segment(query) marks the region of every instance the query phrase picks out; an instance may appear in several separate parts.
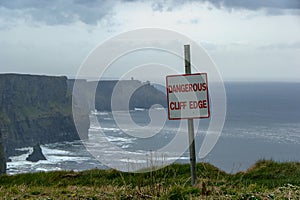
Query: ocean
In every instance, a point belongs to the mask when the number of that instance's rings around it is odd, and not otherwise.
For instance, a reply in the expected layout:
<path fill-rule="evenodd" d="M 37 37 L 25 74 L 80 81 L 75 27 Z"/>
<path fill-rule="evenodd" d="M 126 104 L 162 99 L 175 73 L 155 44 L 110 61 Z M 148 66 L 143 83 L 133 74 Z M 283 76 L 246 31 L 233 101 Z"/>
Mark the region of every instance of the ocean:
<path fill-rule="evenodd" d="M 211 152 L 204 158 L 197 158 L 197 162 L 208 162 L 229 173 L 233 173 L 246 170 L 258 160 L 263 159 L 272 159 L 276 161 L 300 161 L 300 83 L 260 82 L 251 83 L 241 82 L 225 82 L 227 101 L 227 111 L 225 124 L 221 136 Z M 165 164 L 172 162 L 189 163 L 189 151 L 184 151 L 180 157 L 172 152 L 166 152 L 165 157 L 155 157 L 154 151 L 162 148 L 171 142 L 177 133 L 180 121 L 167 121 L 164 126 L 157 134 L 147 138 L 139 138 L 132 136 L 140 131 L 156 131 L 146 126 L 151 122 L 148 110 L 138 109 L 129 112 L 133 120 L 140 126 L 145 126 L 145 128 L 136 130 L 130 129 L 122 131 L 115 122 L 112 112 L 101 112 L 90 114 L 91 126 L 89 132 L 89 139 L 85 141 L 64 142 L 41 145 L 42 150 L 47 160 L 35 163 L 26 161 L 26 157 L 32 152 L 32 147 L 22 148 L 26 153 L 18 156 L 10 157 L 11 161 L 7 163 L 7 174 L 14 174 L 30 172 L 60 170 L 71 170 L 78 171 L 97 168 L 104 169 L 110 168 L 105 163 L 113 163 L 117 166 L 132 168 L 133 164 L 143 167 L 151 165 L 153 161 Z M 201 119 L 199 129 L 195 138 L 196 150 L 198 153 L 205 136 L 210 119 Z M 94 158 L 91 153 L 96 153 L 86 150 L 87 146 L 89 150 L 96 149 L 101 161 Z M 187 133 L 179 133 L 184 135 L 183 139 L 188 140 Z M 105 134 L 99 134 L 100 130 Z"/>

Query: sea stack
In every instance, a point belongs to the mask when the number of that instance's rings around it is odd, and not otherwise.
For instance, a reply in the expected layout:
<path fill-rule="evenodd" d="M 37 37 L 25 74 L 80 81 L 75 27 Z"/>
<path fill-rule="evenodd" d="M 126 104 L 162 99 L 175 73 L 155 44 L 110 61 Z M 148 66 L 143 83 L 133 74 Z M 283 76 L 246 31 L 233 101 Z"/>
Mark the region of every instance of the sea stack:
<path fill-rule="evenodd" d="M 40 161 L 41 160 L 47 160 L 46 158 L 42 152 L 42 150 L 39 144 L 38 144 L 33 147 L 33 151 L 26 159 L 27 161 L 36 162 Z"/>

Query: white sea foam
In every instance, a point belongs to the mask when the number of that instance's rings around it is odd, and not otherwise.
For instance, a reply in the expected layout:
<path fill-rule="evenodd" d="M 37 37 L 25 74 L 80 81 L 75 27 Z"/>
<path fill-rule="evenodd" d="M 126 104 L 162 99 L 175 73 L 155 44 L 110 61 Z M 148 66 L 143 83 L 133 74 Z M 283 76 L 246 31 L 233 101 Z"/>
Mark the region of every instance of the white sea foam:
<path fill-rule="evenodd" d="M 90 131 L 95 132 L 100 130 L 105 131 L 120 132 L 120 129 L 118 128 L 109 127 L 105 127 L 95 126 L 91 125 L 89 129 L 89 133 Z"/>
<path fill-rule="evenodd" d="M 28 161 L 27 162 L 24 158 L 24 160 L 12 160 L 11 162 L 7 162 L 7 167 L 8 169 L 17 167 L 27 165 L 32 165 L 32 162 Z"/>
<path fill-rule="evenodd" d="M 33 152 L 33 148 L 31 147 L 27 147 L 23 148 L 19 148 L 15 150 L 25 151 L 26 153 L 16 156 L 12 156 L 8 158 L 11 159 L 12 162 L 9 162 L 9 164 L 14 163 L 24 162 L 28 162 L 30 161 L 26 161 L 26 158 Z"/>
<path fill-rule="evenodd" d="M 145 111 L 145 108 L 134 108 L 134 111 Z"/>
<path fill-rule="evenodd" d="M 41 147 L 42 151 L 45 156 L 52 155 L 74 155 L 74 152 L 71 152 L 66 150 L 56 149 L 50 148 L 46 146 L 42 145 Z"/>
<path fill-rule="evenodd" d="M 97 112 L 97 115 L 104 116 L 112 114 L 109 112 Z"/>
<path fill-rule="evenodd" d="M 102 128 L 98 126 L 92 125 L 90 125 L 89 131 L 101 130 Z"/>
<path fill-rule="evenodd" d="M 59 156 L 52 155 L 48 155 L 47 157 L 47 161 L 50 163 L 55 163 L 68 161 L 72 161 L 76 162 L 85 161 L 91 159 L 88 157 L 79 157 L 73 156 L 57 155 Z"/>
<path fill-rule="evenodd" d="M 112 120 L 114 119 L 110 117 L 107 117 L 103 118 L 103 120 Z"/>
<path fill-rule="evenodd" d="M 114 128 L 111 127 L 107 128 L 100 128 L 105 131 L 119 132 L 121 130 L 118 128 Z"/>
<path fill-rule="evenodd" d="M 27 152 L 18 156 L 14 156 L 10 157 L 11 162 L 7 162 L 7 173 L 10 174 L 41 171 L 48 171 L 61 170 L 64 168 L 59 167 L 62 163 L 73 162 L 81 164 L 87 161 L 93 159 L 88 155 L 82 155 L 77 152 L 59 149 L 58 147 L 67 146 L 72 147 L 74 143 L 78 145 L 78 141 L 74 142 L 70 142 L 50 144 L 45 145 L 41 145 L 41 149 L 47 160 L 42 160 L 35 162 L 26 161 L 26 157 L 33 152 L 33 147 L 22 148 L 17 150 L 27 151 Z"/>
<path fill-rule="evenodd" d="M 117 142 L 117 143 L 119 142 L 120 144 L 127 143 L 132 143 L 137 139 L 135 138 L 129 138 L 119 137 L 107 136 L 106 139 L 111 142 Z"/>
<path fill-rule="evenodd" d="M 145 160 L 132 159 L 128 159 L 124 158 L 119 160 L 122 162 L 129 163 L 138 163 L 136 164 L 141 163 L 147 163 L 147 161 Z"/>
<path fill-rule="evenodd" d="M 36 171 L 45 172 L 49 171 L 49 169 L 43 168 L 38 167 L 38 168 L 35 169 Z M 60 168 L 56 169 L 59 170 L 59 169 Z"/>
<path fill-rule="evenodd" d="M 130 147 L 130 145 L 126 144 L 127 145 L 122 145 L 121 148 L 125 149 Z"/>

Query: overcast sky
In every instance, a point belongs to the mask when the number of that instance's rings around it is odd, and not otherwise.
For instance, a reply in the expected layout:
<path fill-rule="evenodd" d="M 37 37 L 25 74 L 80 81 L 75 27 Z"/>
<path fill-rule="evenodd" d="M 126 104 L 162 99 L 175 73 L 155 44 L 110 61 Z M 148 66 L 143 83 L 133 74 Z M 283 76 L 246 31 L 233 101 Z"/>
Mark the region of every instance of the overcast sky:
<path fill-rule="evenodd" d="M 26 73 L 56 75 L 66 75 L 70 77 L 74 77 L 80 65 L 89 53 L 100 43 L 123 32 L 134 29 L 147 27 L 164 28 L 176 31 L 186 35 L 200 44 L 205 48 L 218 67 L 224 80 L 275 81 L 300 81 L 300 0 L 216 0 L 208 1 L 202 0 L 198 1 L 170 0 L 153 1 L 139 0 L 118 1 L 90 0 L 0 0 L 0 73 Z"/>

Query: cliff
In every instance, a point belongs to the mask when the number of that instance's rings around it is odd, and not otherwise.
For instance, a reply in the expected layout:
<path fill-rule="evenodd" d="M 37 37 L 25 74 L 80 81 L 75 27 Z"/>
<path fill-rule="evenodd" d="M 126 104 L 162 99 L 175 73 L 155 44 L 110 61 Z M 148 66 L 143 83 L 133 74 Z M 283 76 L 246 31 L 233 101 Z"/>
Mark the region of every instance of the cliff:
<path fill-rule="evenodd" d="M 125 110 L 129 108 L 131 111 L 135 108 L 143 108 L 147 109 L 155 104 L 159 104 L 165 107 L 167 106 L 166 95 L 162 92 L 157 89 L 148 82 L 143 83 L 143 82 L 136 80 L 123 80 L 119 81 L 115 80 L 102 80 L 98 82 L 94 81 L 87 82 L 86 80 L 77 80 L 77 87 L 81 94 L 77 95 L 89 101 L 87 103 L 90 110 L 96 109 L 99 111 L 112 111 L 111 105 L 112 95 L 116 85 L 118 85 L 114 94 L 114 100 L 117 104 L 114 109 L 119 110 Z M 70 92 L 73 90 L 74 80 L 68 80 L 68 87 Z M 127 95 L 129 91 L 134 90 L 133 94 L 129 97 L 129 105 L 124 99 Z M 95 103 L 93 103 L 92 98 L 92 93 L 95 92 Z M 84 100 L 82 98 L 81 102 Z"/>
<path fill-rule="evenodd" d="M 159 104 L 163 106 L 163 107 L 167 107 L 167 101 L 166 94 L 163 92 L 159 90 L 149 83 L 147 82 L 139 86 L 139 87 L 133 94 L 130 100 L 130 109 L 139 108 L 145 108 L 149 109 L 152 105 L 157 104 Z"/>
<path fill-rule="evenodd" d="M 165 94 L 155 88 L 148 82 L 144 83 L 137 80 L 110 81 L 90 82 L 83 79 L 78 81 L 76 85 L 78 92 L 76 95 L 72 96 L 72 92 L 74 87 L 74 80 L 69 80 L 65 77 L 12 74 L 0 74 L 0 131 L 2 134 L 4 149 L 8 156 L 14 154 L 15 148 L 27 146 L 64 141 L 71 141 L 88 137 L 89 121 L 89 114 L 91 110 L 111 111 L 111 98 L 115 85 L 119 84 L 115 98 L 118 106 L 114 109 L 121 110 L 128 109 L 128 104 L 123 100 L 130 90 L 136 89 L 130 98 L 129 105 L 129 109 L 140 108 L 149 108 L 154 104 L 160 104 L 166 107 L 166 101 Z M 74 120 L 81 125 L 76 127 L 81 129 L 76 131 Z M 92 99 L 92 92 L 96 92 L 94 105 Z M 76 114 L 76 118 L 73 118 L 72 112 Z"/>
<path fill-rule="evenodd" d="M 16 147 L 33 146 L 39 143 L 41 144 L 62 141 L 70 141 L 79 139 L 73 120 L 72 111 L 72 98 L 67 89 L 67 77 L 61 77 L 42 76 L 32 75 L 7 74 L 0 74 L 0 130 L 3 136 L 3 141 L 6 151 L 9 155 Z M 89 122 L 88 115 L 84 112 L 81 119 L 86 128 L 86 137 L 88 132 Z"/>
<path fill-rule="evenodd" d="M 6 173 L 6 159 L 3 145 L 2 140 L 2 135 L 0 130 L 0 175 Z"/>

